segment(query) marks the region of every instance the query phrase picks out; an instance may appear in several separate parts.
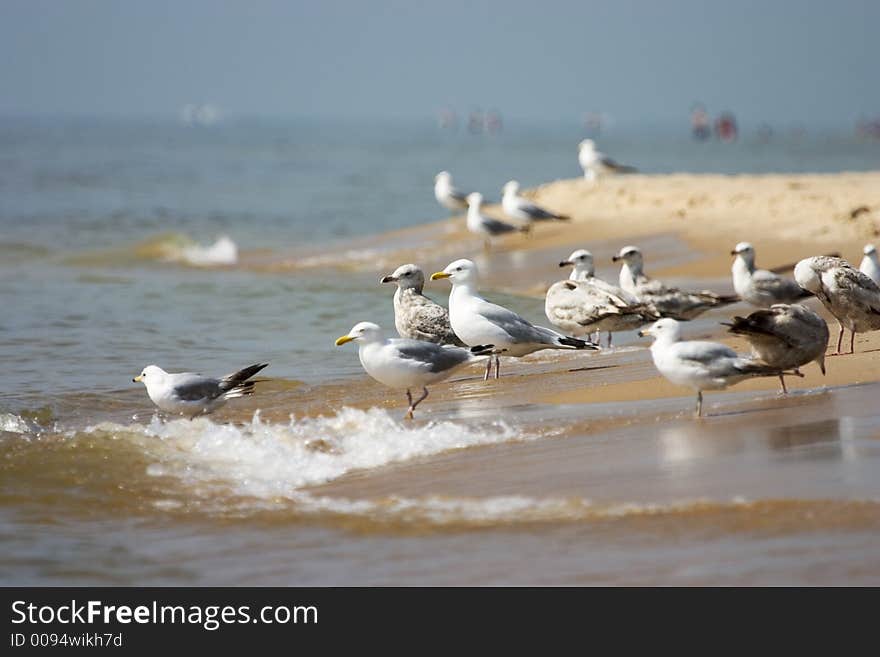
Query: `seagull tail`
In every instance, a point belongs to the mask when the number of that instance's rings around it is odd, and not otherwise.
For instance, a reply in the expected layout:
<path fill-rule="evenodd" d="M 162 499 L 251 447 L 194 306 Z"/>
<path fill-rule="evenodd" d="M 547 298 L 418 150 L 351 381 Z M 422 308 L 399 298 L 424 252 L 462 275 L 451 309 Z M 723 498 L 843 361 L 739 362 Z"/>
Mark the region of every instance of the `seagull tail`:
<path fill-rule="evenodd" d="M 757 311 L 748 317 L 735 316 L 731 322 L 722 322 L 721 325 L 728 327 L 728 332 L 733 334 L 746 336 L 753 335 L 761 335 L 776 336 L 773 332 L 767 329 L 760 321 L 765 315 L 769 314 L 769 311 Z"/>
<path fill-rule="evenodd" d="M 223 377 L 220 382 L 220 387 L 224 392 L 224 397 L 229 399 L 243 396 L 253 394 L 255 381 L 249 381 L 250 378 L 269 365 L 269 363 L 258 363 Z"/>
<path fill-rule="evenodd" d="M 798 369 L 790 370 L 784 370 L 777 367 L 773 367 L 757 361 L 751 360 L 746 360 L 738 365 L 737 369 L 744 374 L 751 376 L 758 377 L 796 376 L 802 378 L 804 375 Z"/>
<path fill-rule="evenodd" d="M 734 294 L 735 295 L 715 295 L 717 305 L 726 305 L 736 303 L 741 300 L 739 296 Z"/>
<path fill-rule="evenodd" d="M 564 346 L 576 349 L 585 349 L 598 350 L 599 346 L 591 342 L 575 338 L 562 336 L 557 339 L 558 344 Z"/>

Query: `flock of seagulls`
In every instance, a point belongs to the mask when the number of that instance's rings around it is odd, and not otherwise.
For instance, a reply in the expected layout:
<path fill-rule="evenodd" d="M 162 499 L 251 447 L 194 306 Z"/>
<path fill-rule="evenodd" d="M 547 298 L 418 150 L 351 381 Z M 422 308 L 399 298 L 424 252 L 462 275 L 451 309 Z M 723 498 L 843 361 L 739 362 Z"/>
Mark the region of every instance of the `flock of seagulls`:
<path fill-rule="evenodd" d="M 650 353 L 657 371 L 672 383 L 692 388 L 697 394 L 696 416 L 702 416 L 703 391 L 722 389 L 753 377 L 778 377 L 786 394 L 785 376 L 803 376 L 799 368 L 815 361 L 823 375 L 830 333 L 824 318 L 800 302 L 815 296 L 839 323 L 836 354 L 840 354 L 845 330 L 851 331 L 849 354 L 854 352 L 855 333 L 880 330 L 880 262 L 874 245 L 866 246 L 859 270 L 837 256 L 813 256 L 794 265 L 794 280 L 756 267 L 754 246 L 742 241 L 733 248 L 732 281 L 736 295 L 722 295 L 709 290 L 691 291 L 670 286 L 645 274 L 643 251 L 634 245 L 624 246 L 611 260 L 620 263 L 618 286 L 596 277 L 593 254 L 580 248 L 558 263 L 560 268 L 572 268 L 568 277 L 551 284 L 545 295 L 545 315 L 556 330 L 532 324 L 514 311 L 480 297 L 478 265 L 468 259 L 457 259 L 429 279 L 451 283 L 447 309 L 424 295 L 425 272 L 415 264 L 405 264 L 380 279 L 381 284 L 394 283 L 393 308 L 398 338 L 387 338 L 378 324 L 362 321 L 336 340 L 337 347 L 355 341 L 361 366 L 370 377 L 390 388 L 405 390 L 408 405 L 406 417 L 411 419 L 417 406 L 428 397 L 428 386 L 443 380 L 463 366 L 486 360 L 484 380 L 500 378 L 500 356 L 518 358 L 545 349 L 596 351 L 603 331 L 610 349 L 614 332 L 638 330 L 638 335 L 653 338 Z M 153 364 L 132 380 L 144 383 L 151 400 L 160 410 L 193 418 L 214 411 L 230 399 L 254 393 L 254 376 L 269 364 L 259 363 L 215 379 L 192 373 L 168 373 Z M 450 173 L 442 170 L 435 178 L 435 200 L 452 212 L 467 210 L 466 228 L 482 237 L 488 250 L 494 237 L 513 232 L 529 232 L 535 223 L 570 220 L 568 216 L 547 210 L 521 195 L 516 180 L 504 184 L 501 207 L 513 224 L 481 214 L 482 194 L 456 190 Z M 683 340 L 681 324 L 707 311 L 744 301 L 758 310 L 722 323 L 733 334 L 747 339 L 751 353 L 741 355 L 722 343 Z M 600 153 L 590 139 L 579 143 L 579 162 L 588 180 L 636 171 Z"/>
<path fill-rule="evenodd" d="M 513 223 L 485 215 L 482 211 L 483 195 L 478 192 L 463 193 L 454 187 L 450 172 L 442 171 L 435 176 L 434 194 L 437 201 L 445 208 L 453 212 L 467 210 L 466 226 L 469 231 L 481 237 L 484 242 L 484 248 L 488 251 L 491 247 L 493 237 L 515 232 L 530 233 L 534 223 L 554 221 L 569 221 L 570 217 L 543 208 L 519 194 L 520 184 L 515 180 L 510 180 L 503 186 L 501 206 L 505 214 Z"/>

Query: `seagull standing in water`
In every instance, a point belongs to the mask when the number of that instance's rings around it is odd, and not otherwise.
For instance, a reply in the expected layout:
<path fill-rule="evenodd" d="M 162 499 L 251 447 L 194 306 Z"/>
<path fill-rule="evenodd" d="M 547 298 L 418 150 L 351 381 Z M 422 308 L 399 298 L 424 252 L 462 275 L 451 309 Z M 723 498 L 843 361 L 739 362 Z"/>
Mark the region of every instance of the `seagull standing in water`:
<path fill-rule="evenodd" d="M 487 301 L 477 294 L 478 282 L 478 273 L 476 265 L 471 260 L 459 259 L 448 265 L 443 271 L 432 274 L 431 280 L 449 279 L 452 284 L 449 300 L 450 319 L 453 330 L 467 344 L 473 346 L 491 344 L 495 347 L 495 379 L 500 377 L 499 352 L 509 356 L 520 357 L 543 349 L 598 349 L 597 345 L 579 339 L 567 337 L 549 329 L 534 325 L 510 310 Z M 483 380 L 488 379 L 492 367 L 489 362 Z"/>
<path fill-rule="evenodd" d="M 730 253 L 735 256 L 731 271 L 734 289 L 741 299 L 757 307 L 768 308 L 776 304 L 789 304 L 812 295 L 802 288 L 793 280 L 785 278 L 768 270 L 756 269 L 754 248 L 749 242 L 739 242 Z"/>
<path fill-rule="evenodd" d="M 453 186 L 451 174 L 446 171 L 442 171 L 435 176 L 435 181 L 434 192 L 436 200 L 444 207 L 453 212 L 466 209 L 468 206 L 466 198 L 466 194 L 459 191 Z"/>
<path fill-rule="evenodd" d="M 481 206 L 483 198 L 481 194 L 474 192 L 467 196 L 468 209 L 466 226 L 470 232 L 482 236 L 484 240 L 484 248 L 487 252 L 491 247 L 491 238 L 501 235 L 514 232 L 528 232 L 528 226 L 515 226 L 499 220 L 481 214 Z"/>
<path fill-rule="evenodd" d="M 745 317 L 734 316 L 732 323 L 721 323 L 730 327 L 728 332 L 745 337 L 751 345 L 753 357 L 770 366 L 777 367 L 781 370 L 796 370 L 810 362 L 816 362 L 825 376 L 825 354 L 829 339 L 829 329 L 824 319 L 813 311 L 800 304 L 776 304 L 767 309 L 758 310 Z M 784 377 L 780 374 L 780 380 L 783 393 L 787 393 Z"/>
<path fill-rule="evenodd" d="M 635 168 L 630 166 L 619 164 L 609 157 L 597 150 L 594 141 L 590 139 L 586 139 L 579 142 L 578 153 L 578 160 L 580 165 L 584 172 L 585 179 L 595 181 L 601 176 L 609 174 L 617 174 L 632 173 L 637 172 Z"/>
<path fill-rule="evenodd" d="M 354 340 L 359 346 L 359 359 L 365 371 L 375 380 L 391 388 L 405 389 L 409 406 L 405 418 L 412 419 L 415 408 L 428 396 L 427 386 L 445 379 L 460 367 L 472 362 L 479 356 L 488 355 L 491 363 L 492 345 L 480 346 L 469 349 L 452 346 L 442 346 L 434 343 L 403 338 L 389 339 L 384 338 L 380 326 L 370 322 L 362 322 L 357 324 L 345 335 L 338 338 L 335 343 L 338 347 Z M 422 387 L 422 395 L 413 401 L 411 388 Z"/>
<path fill-rule="evenodd" d="M 227 400 L 253 394 L 255 381 L 248 380 L 269 364 L 261 362 L 220 378 L 212 378 L 194 373 L 170 373 L 155 365 L 150 365 L 144 368 L 140 375 L 134 377 L 131 381 L 144 383 L 149 397 L 159 409 L 168 413 L 185 415 L 191 419 L 197 416 L 210 413 L 225 404 Z"/>
<path fill-rule="evenodd" d="M 622 261 L 619 279 L 621 288 L 633 295 L 641 302 L 650 304 L 655 311 L 662 316 L 682 320 L 690 320 L 709 309 L 737 302 L 739 298 L 735 295 L 720 295 L 707 290 L 696 292 L 686 291 L 664 285 L 661 281 L 649 278 L 643 271 L 643 255 L 636 246 L 625 246 L 612 258 L 613 262 Z"/>
<path fill-rule="evenodd" d="M 859 270 L 873 280 L 880 287 L 880 262 L 876 248 L 873 244 L 869 244 L 864 247 L 863 252 L 864 256 L 860 264 Z"/>
<path fill-rule="evenodd" d="M 554 213 L 538 206 L 530 200 L 519 195 L 520 184 L 516 181 L 512 180 L 506 183 L 503 188 L 502 205 L 505 214 L 514 219 L 523 222 L 528 226 L 535 222 L 548 221 L 568 221 L 570 216 Z"/>
<path fill-rule="evenodd" d="M 845 329 L 849 329 L 851 333 L 850 353 L 854 352 L 855 333 L 874 331 L 880 329 L 880 287 L 868 276 L 853 267 L 844 259 L 830 256 L 816 256 L 801 260 L 795 267 L 794 274 L 799 285 L 815 295 L 838 321 L 839 329 L 836 354 L 841 354 L 842 343 Z"/>
<path fill-rule="evenodd" d="M 399 267 L 391 274 L 380 279 L 380 283 L 396 283 L 397 287 L 393 299 L 395 326 L 400 337 L 437 343 L 465 346 L 452 330 L 447 309 L 423 295 L 425 280 L 423 271 L 415 264 L 406 264 Z"/>
<path fill-rule="evenodd" d="M 639 336 L 652 336 L 654 341 L 651 347 L 652 359 L 658 371 L 672 383 L 693 388 L 697 393 L 696 417 L 702 416 L 702 391 L 707 390 L 720 390 L 749 378 L 768 376 L 781 376 L 781 370 L 739 355 L 732 349 L 720 343 L 704 341 L 682 341 L 680 322 L 670 318 L 663 318 L 639 332 Z"/>

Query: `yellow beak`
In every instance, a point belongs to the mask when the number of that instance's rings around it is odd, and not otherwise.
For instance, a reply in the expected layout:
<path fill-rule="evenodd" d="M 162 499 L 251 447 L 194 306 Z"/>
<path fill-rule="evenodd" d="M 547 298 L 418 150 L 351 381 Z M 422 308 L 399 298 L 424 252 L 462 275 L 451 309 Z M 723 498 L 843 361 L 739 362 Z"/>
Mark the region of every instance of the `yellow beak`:
<path fill-rule="evenodd" d="M 143 380 L 143 376 L 142 375 L 138 375 L 131 380 L 134 382 L 140 382 Z"/>
<path fill-rule="evenodd" d="M 431 280 L 435 280 L 444 279 L 450 278 L 450 274 L 443 272 L 436 272 L 431 275 Z"/>
<path fill-rule="evenodd" d="M 354 338 L 348 335 L 346 335 L 339 337 L 335 342 L 335 346 L 340 346 L 354 340 Z"/>

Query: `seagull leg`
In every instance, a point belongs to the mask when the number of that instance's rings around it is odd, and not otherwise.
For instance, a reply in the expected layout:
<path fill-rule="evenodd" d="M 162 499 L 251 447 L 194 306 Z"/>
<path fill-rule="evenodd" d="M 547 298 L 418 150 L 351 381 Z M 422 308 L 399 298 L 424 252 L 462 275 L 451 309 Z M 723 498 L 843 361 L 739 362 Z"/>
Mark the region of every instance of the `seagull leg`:
<path fill-rule="evenodd" d="M 701 390 L 697 390 L 697 394 L 696 417 L 701 417 L 702 405 L 703 398 Z"/>
<path fill-rule="evenodd" d="M 489 253 L 491 249 L 491 243 L 489 239 L 485 239 L 483 247 L 484 253 Z"/>
<path fill-rule="evenodd" d="M 854 347 L 855 331 L 851 331 L 850 354 L 854 354 Z"/>
<path fill-rule="evenodd" d="M 782 392 L 783 394 L 787 394 L 787 388 L 785 383 L 783 374 L 780 374 L 779 377 L 781 384 L 782 388 Z"/>
<path fill-rule="evenodd" d="M 490 354 L 487 360 L 487 366 L 486 371 L 484 375 L 484 381 L 488 381 L 491 370 L 492 364 L 492 355 Z"/>
<path fill-rule="evenodd" d="M 842 343 L 844 335 L 844 328 L 843 324 L 839 320 L 839 333 L 837 345 L 837 349 L 834 355 L 840 355 L 841 353 Z"/>
<path fill-rule="evenodd" d="M 423 392 L 422 396 L 418 398 L 415 402 L 410 401 L 409 418 L 412 419 L 413 417 L 413 413 L 415 409 L 423 400 L 427 398 L 428 392 L 427 388 L 423 386 Z"/>
<path fill-rule="evenodd" d="M 612 344 L 612 333 L 613 332 L 609 331 L 607 337 L 608 338 L 607 343 L 608 348 L 611 348 Z M 598 340 L 597 343 L 598 345 Z"/>
<path fill-rule="evenodd" d="M 409 404 L 409 407 L 404 419 L 413 419 L 413 414 L 414 406 L 412 397 L 410 389 L 407 389 L 406 394 L 407 399 Z"/>
<path fill-rule="evenodd" d="M 495 357 L 495 377 L 493 377 L 497 380 L 500 376 L 500 358 L 498 354 L 496 354 Z"/>

